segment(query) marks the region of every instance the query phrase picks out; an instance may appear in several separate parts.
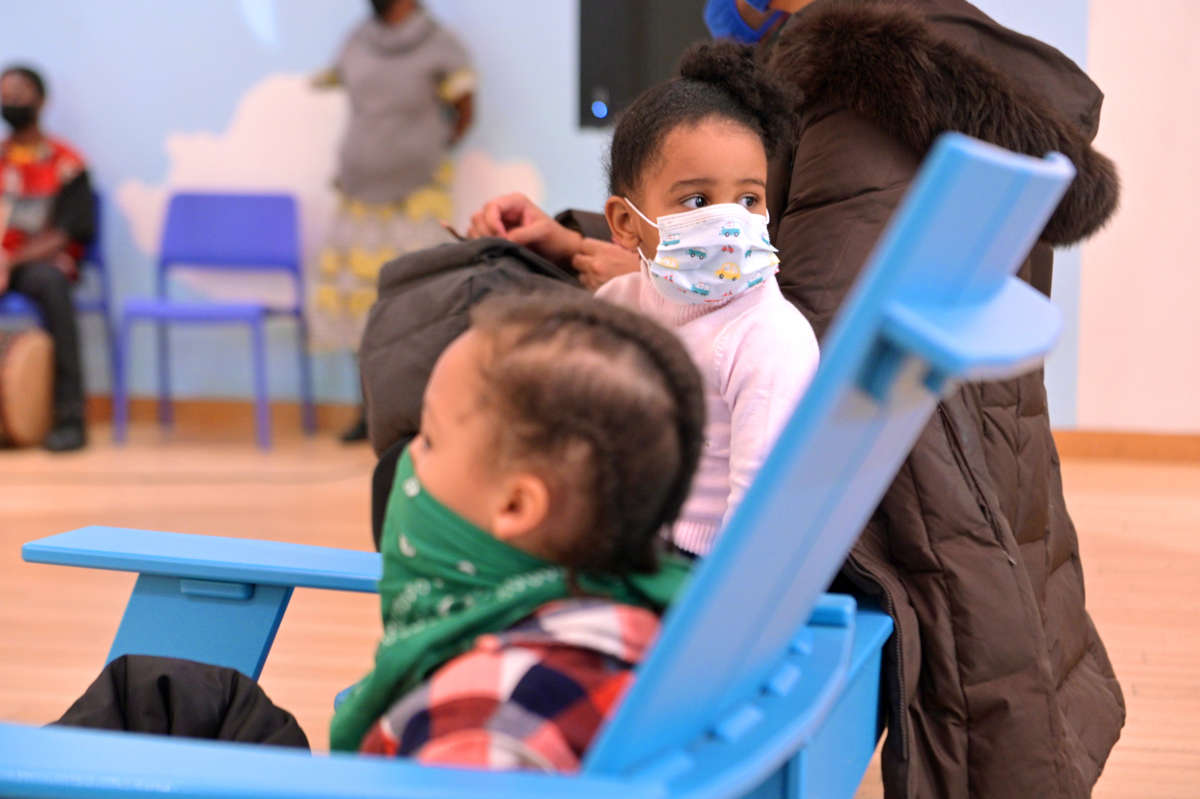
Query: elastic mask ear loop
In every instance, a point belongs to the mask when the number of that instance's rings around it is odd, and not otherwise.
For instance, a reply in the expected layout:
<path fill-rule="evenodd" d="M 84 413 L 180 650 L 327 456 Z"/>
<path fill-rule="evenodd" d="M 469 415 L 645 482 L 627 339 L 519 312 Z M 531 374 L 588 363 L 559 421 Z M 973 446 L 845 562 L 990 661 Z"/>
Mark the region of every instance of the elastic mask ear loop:
<path fill-rule="evenodd" d="M 621 197 L 632 210 L 648 224 L 657 230 L 661 230 L 657 224 L 649 219 L 628 197 Z M 648 271 L 652 261 L 648 257 L 644 255 L 639 244 L 636 249 L 640 260 L 644 270 Z"/>
<path fill-rule="evenodd" d="M 631 200 L 626 197 L 622 197 L 622 198 L 636 214 L 644 220 L 648 224 L 658 230 L 660 230 L 659 226 L 648 218 Z"/>

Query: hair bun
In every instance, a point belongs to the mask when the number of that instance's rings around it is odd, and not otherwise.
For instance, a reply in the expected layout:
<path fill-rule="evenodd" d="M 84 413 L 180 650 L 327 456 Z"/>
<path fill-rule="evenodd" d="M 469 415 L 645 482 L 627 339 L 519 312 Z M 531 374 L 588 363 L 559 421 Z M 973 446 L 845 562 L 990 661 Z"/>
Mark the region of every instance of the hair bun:
<path fill-rule="evenodd" d="M 796 132 L 797 93 L 791 84 L 780 80 L 760 61 L 753 47 L 729 41 L 698 43 L 688 48 L 680 62 L 680 77 L 647 89 L 621 115 L 613 135 L 607 162 L 610 194 L 623 195 L 636 191 L 647 163 L 657 154 L 664 136 L 677 125 L 698 123 L 711 117 L 725 118 L 744 126 L 760 137 L 768 158 L 790 147 Z"/>
<path fill-rule="evenodd" d="M 752 76 L 757 67 L 752 46 L 728 40 L 697 43 L 689 47 L 681 58 L 679 69 L 680 77 L 724 86 L 734 89 L 753 83 Z"/>
<path fill-rule="evenodd" d="M 726 91 L 762 122 L 763 131 L 777 142 L 790 137 L 795 123 L 796 93 L 785 83 L 774 77 L 756 58 L 756 50 L 753 46 L 727 40 L 693 44 L 682 56 L 679 69 L 681 78 L 708 84 Z"/>

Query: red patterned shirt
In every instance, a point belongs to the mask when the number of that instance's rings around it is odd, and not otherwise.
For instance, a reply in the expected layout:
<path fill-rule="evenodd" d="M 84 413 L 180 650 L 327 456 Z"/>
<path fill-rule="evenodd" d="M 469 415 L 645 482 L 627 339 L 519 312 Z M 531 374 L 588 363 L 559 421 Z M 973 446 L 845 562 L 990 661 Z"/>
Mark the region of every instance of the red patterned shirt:
<path fill-rule="evenodd" d="M 77 261 L 94 232 L 95 214 L 85 162 L 77 152 L 63 141 L 47 137 L 32 145 L 17 144 L 8 139 L 0 145 L 0 199 L 7 210 L 7 220 L 0 218 L 3 228 L 2 248 L 10 254 L 17 252 L 31 237 L 48 230 L 57 229 L 65 232 L 71 241 L 66 251 Z"/>

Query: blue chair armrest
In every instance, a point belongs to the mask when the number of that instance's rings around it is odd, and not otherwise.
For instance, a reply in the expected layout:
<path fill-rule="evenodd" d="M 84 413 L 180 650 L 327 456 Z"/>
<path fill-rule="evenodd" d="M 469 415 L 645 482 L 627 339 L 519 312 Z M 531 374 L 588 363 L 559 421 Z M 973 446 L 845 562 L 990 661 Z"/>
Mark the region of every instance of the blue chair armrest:
<path fill-rule="evenodd" d="M 377 553 L 256 540 L 91 526 L 30 542 L 21 549 L 25 561 L 135 572 L 140 573 L 108 655 L 108 662 L 127 653 L 185 658 L 232 668 L 256 679 L 260 674 L 295 587 L 302 587 L 375 593 L 382 565 Z"/>
<path fill-rule="evenodd" d="M 569 796 L 573 799 L 658 799 L 665 796 L 664 787 L 653 782 L 587 777 L 424 767 L 408 761 L 351 755 L 313 756 L 303 752 L 272 747 L 187 740 L 127 733 L 61 728 L 38 728 L 0 722 L 0 795 L 15 797 L 171 797 L 175 799 L 230 799 L 234 797 L 356 799 L 478 799 L 531 799 Z"/>
<path fill-rule="evenodd" d="M 22 549 L 23 559 L 30 562 L 135 572 L 198 580 L 367 592 L 374 593 L 381 571 L 381 561 L 377 553 L 258 540 L 149 531 L 99 526 L 90 526 L 26 543 Z"/>
<path fill-rule="evenodd" d="M 1025 372 L 1039 365 L 1061 331 L 1061 313 L 1036 290 L 1019 279 L 1009 277 L 996 295 L 976 304 L 942 305 L 931 302 L 898 302 L 889 307 L 883 326 L 883 335 L 906 352 L 921 352 L 935 374 L 968 381 L 998 379 Z M 941 391 L 941 385 L 932 385 L 930 390 Z"/>

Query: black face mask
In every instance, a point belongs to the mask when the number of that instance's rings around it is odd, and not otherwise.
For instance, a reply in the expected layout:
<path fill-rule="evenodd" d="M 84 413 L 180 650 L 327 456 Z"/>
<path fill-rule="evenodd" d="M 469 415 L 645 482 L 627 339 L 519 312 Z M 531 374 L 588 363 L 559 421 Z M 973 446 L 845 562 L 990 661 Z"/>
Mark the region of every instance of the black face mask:
<path fill-rule="evenodd" d="M 35 124 L 37 120 L 37 108 L 33 105 L 6 105 L 0 106 L 0 115 L 11 127 L 15 131 L 22 131 Z"/>

